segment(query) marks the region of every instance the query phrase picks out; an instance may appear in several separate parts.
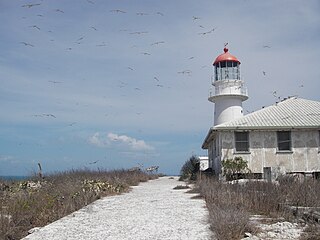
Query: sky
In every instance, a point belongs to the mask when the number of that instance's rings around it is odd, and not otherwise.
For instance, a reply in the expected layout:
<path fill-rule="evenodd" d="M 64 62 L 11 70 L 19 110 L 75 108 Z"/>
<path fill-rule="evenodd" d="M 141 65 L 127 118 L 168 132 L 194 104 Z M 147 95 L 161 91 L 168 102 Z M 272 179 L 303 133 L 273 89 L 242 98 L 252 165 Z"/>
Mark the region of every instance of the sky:
<path fill-rule="evenodd" d="M 138 166 L 145 168 L 156 165 L 161 173 L 178 175 L 182 165 L 193 155 L 203 156 L 208 153 L 200 148 L 213 122 L 213 103 L 208 101 L 215 57 L 223 53 L 224 44 L 228 43 L 229 52 L 240 60 L 241 76 L 247 86 L 249 99 L 243 103 L 244 113 L 251 112 L 273 104 L 281 98 L 294 95 L 303 98 L 319 101 L 320 77 L 319 65 L 320 47 L 320 2 L 316 0 L 303 1 L 255 0 L 224 1 L 208 0 L 48 0 L 0 0 L 0 175 L 31 175 L 38 171 L 37 164 L 41 163 L 44 173 L 52 173 L 74 169 L 111 170 Z"/>

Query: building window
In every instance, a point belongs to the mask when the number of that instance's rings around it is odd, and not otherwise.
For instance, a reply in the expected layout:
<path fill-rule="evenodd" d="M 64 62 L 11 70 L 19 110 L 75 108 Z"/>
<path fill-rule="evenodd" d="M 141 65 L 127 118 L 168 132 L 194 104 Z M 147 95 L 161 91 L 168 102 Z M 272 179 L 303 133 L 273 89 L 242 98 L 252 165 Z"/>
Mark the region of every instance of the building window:
<path fill-rule="evenodd" d="M 236 152 L 249 152 L 249 132 L 235 132 L 235 148 Z"/>
<path fill-rule="evenodd" d="M 278 131 L 277 134 L 278 150 L 279 151 L 291 151 L 291 132 L 289 131 Z"/>

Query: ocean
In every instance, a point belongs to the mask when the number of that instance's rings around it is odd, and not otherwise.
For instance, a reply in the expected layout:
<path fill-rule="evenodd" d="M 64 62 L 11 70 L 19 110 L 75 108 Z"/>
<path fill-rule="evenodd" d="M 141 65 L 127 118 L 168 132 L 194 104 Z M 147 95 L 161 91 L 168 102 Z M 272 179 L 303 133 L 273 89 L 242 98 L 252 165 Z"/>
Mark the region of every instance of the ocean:
<path fill-rule="evenodd" d="M 30 178 L 30 176 L 0 176 L 0 180 L 15 181 L 25 180 Z"/>

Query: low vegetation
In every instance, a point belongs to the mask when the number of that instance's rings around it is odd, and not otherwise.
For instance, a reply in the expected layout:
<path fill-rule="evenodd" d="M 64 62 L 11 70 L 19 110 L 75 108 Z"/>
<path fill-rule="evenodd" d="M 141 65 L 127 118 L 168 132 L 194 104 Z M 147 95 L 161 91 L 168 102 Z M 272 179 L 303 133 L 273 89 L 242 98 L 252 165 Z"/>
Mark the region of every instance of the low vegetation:
<path fill-rule="evenodd" d="M 197 175 L 199 172 L 200 167 L 199 163 L 199 159 L 195 156 L 193 155 L 185 162 L 180 171 L 180 179 L 178 180 L 187 181 L 185 180 L 189 181 L 189 180 L 193 181 L 197 179 Z"/>
<path fill-rule="evenodd" d="M 226 240 L 231 239 L 235 240 L 243 238 L 245 232 L 253 232 L 257 229 L 249 223 L 250 215 L 259 214 L 274 218 L 284 218 L 288 220 L 303 219 L 311 225 L 312 219 L 307 215 L 300 214 L 296 211 L 291 211 L 300 207 L 320 207 L 320 184 L 318 181 L 311 179 L 303 181 L 297 181 L 293 178 L 287 177 L 282 178 L 276 183 L 271 183 L 253 180 L 245 182 L 236 182 L 228 183 L 219 181 L 213 178 L 204 177 L 196 183 L 201 195 L 205 198 L 209 212 L 211 229 L 215 234 L 217 239 L 222 239 Z M 315 224 L 316 227 L 309 227 L 303 239 L 319 239 L 307 236 L 320 236 L 319 231 L 319 226 Z"/>
<path fill-rule="evenodd" d="M 102 197 L 112 195 L 118 194 L 129 191 L 130 186 L 137 185 L 141 182 L 158 177 L 155 175 L 151 175 L 138 171 L 129 171 L 125 170 L 107 171 L 73 170 L 66 172 L 53 174 L 44 178 L 31 178 L 26 181 L 6 181 L 0 180 L 0 240 L 19 239 L 27 235 L 29 230 L 35 227 L 40 227 L 52 222 L 77 210 Z"/>

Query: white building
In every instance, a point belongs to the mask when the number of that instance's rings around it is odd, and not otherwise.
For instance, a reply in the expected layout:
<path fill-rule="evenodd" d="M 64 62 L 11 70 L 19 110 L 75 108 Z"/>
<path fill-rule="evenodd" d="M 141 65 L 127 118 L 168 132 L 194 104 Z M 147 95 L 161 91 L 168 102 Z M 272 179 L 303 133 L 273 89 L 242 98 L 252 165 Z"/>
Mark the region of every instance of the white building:
<path fill-rule="evenodd" d="M 263 173 L 273 174 L 274 177 L 281 173 L 295 173 L 312 174 L 316 177 L 319 177 L 320 171 L 320 102 L 294 97 L 289 98 L 273 105 L 247 115 L 243 117 L 242 110 L 242 102 L 248 98 L 244 84 L 240 77 L 239 61 L 233 56 L 229 57 L 224 55 L 229 53 L 225 49 L 225 53 L 217 57 L 214 63 L 214 71 L 215 75 L 213 85 L 216 89 L 214 94 L 210 94 L 209 101 L 215 102 L 214 121 L 214 125 L 209 131 L 202 145 L 202 149 L 208 149 L 209 165 L 217 175 L 221 175 L 221 161 L 227 159 L 233 159 L 236 157 L 241 157 L 248 162 L 249 169 L 259 177 L 263 177 Z M 230 67 L 230 65 L 234 74 L 230 75 Z"/>

